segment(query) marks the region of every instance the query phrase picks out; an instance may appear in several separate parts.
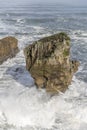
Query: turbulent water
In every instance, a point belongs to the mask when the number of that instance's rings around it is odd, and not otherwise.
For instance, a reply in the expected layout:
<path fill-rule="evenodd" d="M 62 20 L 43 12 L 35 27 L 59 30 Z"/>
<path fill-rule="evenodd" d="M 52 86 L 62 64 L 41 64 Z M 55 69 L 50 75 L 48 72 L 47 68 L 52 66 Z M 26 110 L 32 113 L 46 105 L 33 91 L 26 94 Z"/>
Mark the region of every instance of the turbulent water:
<path fill-rule="evenodd" d="M 20 51 L 18 55 L 13 59 L 9 59 L 0 66 L 0 130 L 87 130 L 87 7 L 73 7 L 61 5 L 28 5 L 30 4 L 10 6 L 4 5 L 2 6 L 0 2 L 0 38 L 11 35 L 16 37 L 19 41 L 19 45 Z M 37 90 L 34 84 L 34 82 L 30 75 L 26 70 L 25 65 L 25 61 L 23 53 L 23 48 L 27 45 L 40 38 L 46 36 L 57 33 L 62 31 L 67 32 L 71 38 L 71 59 L 75 59 L 80 61 L 79 71 L 73 76 L 72 82 L 68 89 L 65 93 L 61 93 L 58 95 L 53 96 L 46 93 L 45 90 Z"/>

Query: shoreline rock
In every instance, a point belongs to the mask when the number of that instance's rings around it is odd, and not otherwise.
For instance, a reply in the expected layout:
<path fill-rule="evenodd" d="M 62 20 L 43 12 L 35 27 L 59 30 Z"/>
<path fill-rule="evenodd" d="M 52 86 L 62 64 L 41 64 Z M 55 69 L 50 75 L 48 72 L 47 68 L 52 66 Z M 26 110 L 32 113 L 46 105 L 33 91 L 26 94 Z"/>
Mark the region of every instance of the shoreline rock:
<path fill-rule="evenodd" d="M 26 69 L 30 72 L 32 77 L 35 79 L 35 83 L 38 88 L 46 88 L 46 89 L 48 92 L 57 93 L 61 91 L 61 92 L 65 92 L 65 91 L 68 87 L 70 84 L 74 73 L 78 70 L 79 62 L 77 61 L 70 61 L 70 39 L 67 35 L 67 34 L 62 32 L 62 33 L 57 34 L 47 37 L 41 39 L 28 46 L 24 49 L 24 53 L 26 60 Z"/>
<path fill-rule="evenodd" d="M 9 58 L 11 58 L 15 56 L 19 51 L 18 46 L 18 40 L 15 38 L 11 36 L 7 37 L 6 37 L 2 39 L 0 39 L 0 64 L 1 64 Z"/>

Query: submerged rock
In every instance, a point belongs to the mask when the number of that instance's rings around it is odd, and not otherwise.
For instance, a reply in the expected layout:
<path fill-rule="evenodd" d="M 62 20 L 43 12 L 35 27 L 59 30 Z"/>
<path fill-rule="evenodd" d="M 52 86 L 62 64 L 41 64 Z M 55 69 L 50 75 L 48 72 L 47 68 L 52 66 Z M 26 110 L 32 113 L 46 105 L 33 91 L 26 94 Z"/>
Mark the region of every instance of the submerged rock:
<path fill-rule="evenodd" d="M 15 38 L 10 36 L 5 38 L 4 38 L 0 40 L 0 64 L 4 62 L 2 61 L 8 60 L 6 59 L 11 58 L 15 56 L 16 54 L 16 52 L 17 54 L 19 50 L 18 47 L 18 40 Z"/>
<path fill-rule="evenodd" d="M 30 72 L 32 76 L 35 80 L 35 82 L 38 88 L 47 88 L 45 89 L 49 92 L 55 93 L 60 91 L 63 92 L 67 89 L 71 82 L 73 74 L 77 71 L 79 63 L 80 62 L 74 61 L 70 61 L 70 38 L 66 35 L 68 34 L 62 33 L 58 33 L 60 34 L 57 34 L 47 37 L 44 38 L 35 42 L 24 49 L 24 52 L 26 60 L 26 67 L 29 72 L 30 70 Z"/>

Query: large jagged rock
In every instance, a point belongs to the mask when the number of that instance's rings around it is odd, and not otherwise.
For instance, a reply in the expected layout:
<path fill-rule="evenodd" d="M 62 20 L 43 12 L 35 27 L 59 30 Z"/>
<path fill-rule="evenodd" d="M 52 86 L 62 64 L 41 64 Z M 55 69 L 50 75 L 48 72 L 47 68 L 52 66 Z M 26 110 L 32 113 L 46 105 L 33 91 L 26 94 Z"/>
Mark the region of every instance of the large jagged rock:
<path fill-rule="evenodd" d="M 26 60 L 26 67 L 29 72 L 30 70 L 30 72 L 32 76 L 35 80 L 36 85 L 40 88 L 44 88 L 45 87 L 47 91 L 54 93 L 59 91 L 63 92 L 67 89 L 71 82 L 73 74 L 77 71 L 79 63 L 80 62 L 74 61 L 70 61 L 70 55 L 69 57 L 70 49 L 70 38 L 66 35 L 68 34 L 62 33 L 58 33 L 60 34 L 57 34 L 47 37 L 44 38 L 35 42 L 24 49 L 24 52 Z"/>
<path fill-rule="evenodd" d="M 6 59 L 11 58 L 15 56 L 16 54 L 16 52 L 17 54 L 19 50 L 18 47 L 18 40 L 15 38 L 10 36 L 5 38 L 4 38 L 0 40 L 0 64 L 4 62 L 2 61 L 8 60 Z"/>

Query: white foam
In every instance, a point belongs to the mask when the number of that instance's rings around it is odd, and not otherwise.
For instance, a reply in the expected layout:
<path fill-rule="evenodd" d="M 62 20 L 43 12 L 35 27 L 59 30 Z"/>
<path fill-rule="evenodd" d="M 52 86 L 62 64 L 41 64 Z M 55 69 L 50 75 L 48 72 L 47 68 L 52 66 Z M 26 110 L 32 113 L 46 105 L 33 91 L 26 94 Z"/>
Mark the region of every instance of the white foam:
<path fill-rule="evenodd" d="M 31 78 L 25 70 L 24 66 L 22 68 L 21 66 L 21 62 L 24 63 L 23 65 L 25 65 L 23 53 L 22 54 L 22 50 L 16 57 L 16 58 L 10 60 L 10 59 L 6 62 L 0 67 L 0 72 L 2 75 L 0 78 L 0 127 L 4 129 L 5 125 L 8 129 L 9 124 L 11 128 L 17 130 L 17 128 L 21 129 L 22 128 L 27 130 L 27 129 L 31 128 L 35 130 L 42 129 L 51 129 L 56 130 L 54 129 L 63 130 L 61 129 L 68 130 L 81 130 L 81 128 L 87 129 L 87 114 L 86 116 L 87 108 L 87 98 L 86 100 L 87 92 L 87 84 L 83 82 L 76 79 L 76 77 L 73 77 L 73 81 L 71 86 L 70 87 L 65 93 L 66 94 L 60 94 L 60 96 L 54 96 L 52 97 L 43 90 L 37 90 L 35 86 L 31 87 L 32 84 L 33 86 L 33 80 L 31 80 Z M 17 68 L 21 68 L 18 71 L 17 70 L 16 72 Z M 8 124 L 8 126 L 7 126 L 4 124 Z M 81 72 L 81 67 L 80 70 Z"/>
<path fill-rule="evenodd" d="M 43 30 L 45 28 L 38 26 L 30 26 L 37 30 Z"/>

